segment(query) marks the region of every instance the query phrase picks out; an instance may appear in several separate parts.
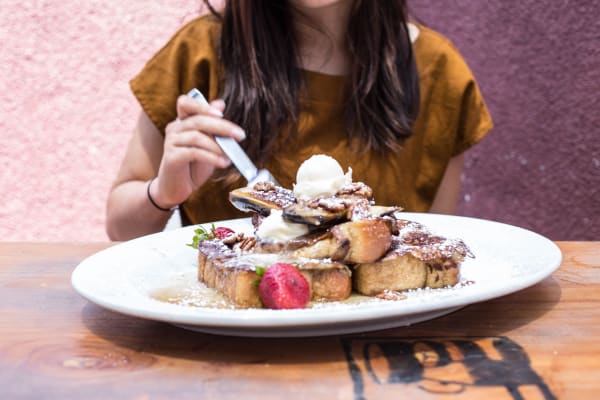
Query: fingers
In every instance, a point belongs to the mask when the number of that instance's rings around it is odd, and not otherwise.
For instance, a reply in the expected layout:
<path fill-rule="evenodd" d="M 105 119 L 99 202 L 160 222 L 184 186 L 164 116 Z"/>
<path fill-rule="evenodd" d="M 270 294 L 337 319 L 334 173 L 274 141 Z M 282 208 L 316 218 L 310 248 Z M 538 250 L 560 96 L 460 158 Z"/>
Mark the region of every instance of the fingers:
<path fill-rule="evenodd" d="M 204 103 L 185 95 L 182 95 L 178 97 L 176 106 L 178 118 L 184 119 L 192 115 L 201 114 L 205 114 L 212 115 L 219 118 L 223 118 L 224 102 L 222 108 L 216 105 L 213 107 L 212 105 Z"/>
<path fill-rule="evenodd" d="M 200 134 L 195 131 L 184 131 L 176 134 L 171 137 L 169 141 L 170 145 L 178 147 L 192 147 L 204 149 L 212 152 L 218 154 L 222 153 L 218 145 L 212 138 L 206 135 Z"/>
<path fill-rule="evenodd" d="M 228 161 L 228 158 L 225 156 L 220 147 L 213 139 L 213 138 L 199 133 L 195 131 L 185 131 L 173 136 L 170 140 L 170 145 L 177 147 L 203 150 L 209 152 L 214 155 Z"/>
<path fill-rule="evenodd" d="M 226 104 L 225 104 L 224 100 L 220 99 L 216 99 L 210 103 L 211 107 L 215 108 L 223 113 L 225 109 Z"/>
<path fill-rule="evenodd" d="M 206 134 L 232 137 L 237 140 L 243 140 L 246 136 L 244 131 L 237 125 L 229 121 L 222 118 L 225 105 L 224 101 L 220 99 L 213 101 L 210 105 L 187 96 L 180 96 L 177 101 L 177 108 L 178 118 L 181 125 L 177 127 L 177 130 L 197 130 Z"/>
<path fill-rule="evenodd" d="M 165 142 L 165 156 L 170 158 L 171 163 L 176 160 L 180 162 L 190 162 L 195 161 L 210 164 L 220 168 L 224 168 L 230 165 L 230 160 L 224 154 L 216 142 L 209 136 L 201 134 L 193 130 L 170 134 Z"/>
<path fill-rule="evenodd" d="M 214 139 L 213 135 L 228 137 L 232 137 L 237 140 L 243 139 L 246 135 L 241 128 L 229 121 L 219 118 L 203 115 L 196 115 L 188 117 L 184 120 L 175 120 L 168 124 L 165 131 L 166 135 L 165 146 L 165 151 L 169 147 L 188 147 L 200 149 L 214 153 L 216 157 L 222 158 L 217 162 L 214 157 L 206 161 L 212 161 L 217 166 L 225 167 L 229 165 L 229 161 L 220 148 Z"/>
<path fill-rule="evenodd" d="M 192 190 L 205 182 L 213 172 L 215 168 L 226 168 L 232 163 L 214 139 L 214 136 L 231 137 L 238 141 L 245 139 L 245 132 L 236 124 L 223 118 L 225 103 L 221 100 L 216 100 L 209 104 L 204 103 L 186 96 L 180 96 L 177 101 L 177 112 L 178 118 L 167 125 L 165 132 L 164 150 L 159 168 L 159 175 L 164 182 L 177 182 L 176 186 L 170 188 L 167 192 L 174 191 L 178 200 L 187 196 Z"/>
<path fill-rule="evenodd" d="M 182 151 L 184 152 L 183 156 L 190 162 L 195 162 L 201 165 L 206 164 L 212 165 L 218 168 L 225 168 L 229 166 L 232 162 L 225 156 L 219 156 L 212 152 L 203 149 L 195 148 L 189 148 L 189 147 Z"/>
<path fill-rule="evenodd" d="M 211 116 L 203 115 L 194 115 L 178 122 L 178 126 L 175 128 L 179 131 L 186 131 L 193 130 L 213 136 L 222 136 L 231 137 L 239 141 L 245 139 L 246 136 L 244 131 L 237 125 L 227 120 L 220 118 L 215 118 Z"/>

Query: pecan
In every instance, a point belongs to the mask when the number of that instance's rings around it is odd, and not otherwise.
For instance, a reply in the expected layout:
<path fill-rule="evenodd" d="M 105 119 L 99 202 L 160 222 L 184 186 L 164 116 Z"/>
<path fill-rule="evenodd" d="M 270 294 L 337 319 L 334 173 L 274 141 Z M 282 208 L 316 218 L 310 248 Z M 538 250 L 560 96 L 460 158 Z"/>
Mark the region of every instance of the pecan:
<path fill-rule="evenodd" d="M 321 198 L 314 198 L 316 199 L 312 199 L 305 203 L 306 206 L 314 209 L 319 208 L 319 203 L 321 200 Z"/>
<path fill-rule="evenodd" d="M 362 182 L 352 182 L 352 183 L 344 186 L 338 191 L 337 195 L 348 195 L 350 194 L 360 196 L 367 198 L 372 198 L 373 194 L 372 188 Z"/>
<path fill-rule="evenodd" d="M 261 182 L 257 182 L 253 187 L 253 190 L 257 191 L 266 192 L 273 191 L 275 190 L 275 186 L 272 182 L 268 181 L 259 181 Z"/>
<path fill-rule="evenodd" d="M 256 244 L 257 241 L 255 237 L 246 237 L 241 241 L 240 245 L 240 249 L 244 251 L 248 251 L 252 249 Z"/>
<path fill-rule="evenodd" d="M 240 233 L 231 234 L 223 239 L 222 240 L 223 243 L 231 247 L 233 245 L 243 240 L 245 237 L 244 233 L 240 232 Z"/>
<path fill-rule="evenodd" d="M 348 208 L 348 205 L 343 200 L 332 198 L 323 198 L 318 201 L 318 207 L 334 212 L 342 211 Z"/>

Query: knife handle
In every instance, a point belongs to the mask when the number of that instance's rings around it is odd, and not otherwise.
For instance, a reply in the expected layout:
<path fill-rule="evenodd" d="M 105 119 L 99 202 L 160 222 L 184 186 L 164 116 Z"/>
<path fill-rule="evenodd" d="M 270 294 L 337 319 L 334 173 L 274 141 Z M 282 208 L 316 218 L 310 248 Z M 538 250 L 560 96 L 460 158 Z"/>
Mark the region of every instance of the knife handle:
<path fill-rule="evenodd" d="M 196 88 L 192 88 L 186 95 L 197 100 L 205 104 L 208 104 L 208 102 L 204 96 L 201 91 Z"/>
<path fill-rule="evenodd" d="M 214 136 L 217 143 L 232 162 L 248 182 L 253 181 L 257 176 L 259 172 L 258 170 L 235 139 L 228 137 Z M 205 104 L 209 103 L 199 89 L 194 88 L 189 91 L 187 95 Z"/>

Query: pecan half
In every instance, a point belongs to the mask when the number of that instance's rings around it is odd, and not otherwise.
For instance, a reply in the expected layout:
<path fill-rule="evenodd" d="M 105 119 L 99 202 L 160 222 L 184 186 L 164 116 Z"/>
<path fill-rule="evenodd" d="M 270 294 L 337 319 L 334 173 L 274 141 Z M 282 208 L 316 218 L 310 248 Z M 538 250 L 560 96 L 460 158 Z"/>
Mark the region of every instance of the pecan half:
<path fill-rule="evenodd" d="M 253 187 L 253 190 L 257 191 L 266 192 L 273 191 L 275 190 L 275 186 L 272 182 L 268 181 L 259 181 L 261 182 L 257 182 Z"/>
<path fill-rule="evenodd" d="M 246 237 L 241 241 L 240 246 L 239 246 L 241 250 L 246 251 L 253 249 L 256 244 L 257 241 L 255 237 Z"/>

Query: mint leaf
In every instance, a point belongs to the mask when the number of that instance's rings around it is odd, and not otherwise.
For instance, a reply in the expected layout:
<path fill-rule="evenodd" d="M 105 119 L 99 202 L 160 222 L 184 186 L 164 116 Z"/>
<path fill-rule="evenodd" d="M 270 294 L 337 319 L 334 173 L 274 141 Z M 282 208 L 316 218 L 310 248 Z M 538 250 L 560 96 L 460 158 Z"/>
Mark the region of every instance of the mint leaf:
<path fill-rule="evenodd" d="M 187 244 L 186 245 L 195 249 L 198 249 L 199 243 L 204 240 L 207 240 L 214 239 L 214 224 L 213 224 L 210 232 L 205 229 L 204 227 L 200 226 L 196 229 L 194 231 L 194 235 L 192 238 L 192 242 Z"/>
<path fill-rule="evenodd" d="M 255 286 L 259 286 L 259 285 L 264 274 L 267 268 L 263 266 L 256 266 L 255 268 L 255 272 L 259 277 L 259 279 L 257 279 L 251 283 Z"/>

